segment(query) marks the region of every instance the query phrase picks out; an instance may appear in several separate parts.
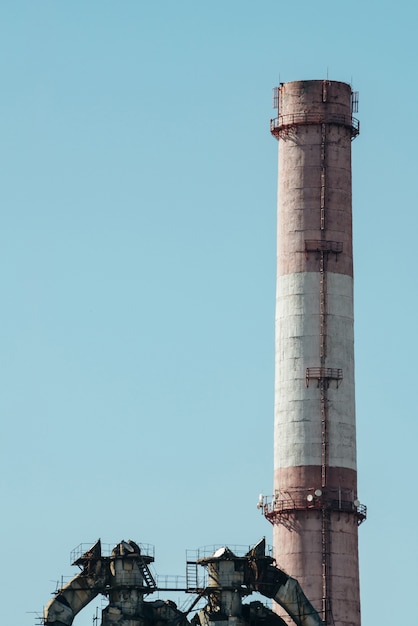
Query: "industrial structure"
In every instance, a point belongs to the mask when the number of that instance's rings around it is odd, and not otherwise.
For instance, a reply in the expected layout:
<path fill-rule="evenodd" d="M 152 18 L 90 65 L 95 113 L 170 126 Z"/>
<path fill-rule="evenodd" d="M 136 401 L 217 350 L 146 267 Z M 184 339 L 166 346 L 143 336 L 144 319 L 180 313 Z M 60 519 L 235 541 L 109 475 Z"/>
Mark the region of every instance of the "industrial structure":
<path fill-rule="evenodd" d="M 100 594 L 108 600 L 101 614 L 100 626 L 287 626 L 282 618 L 258 601 L 243 604 L 243 598 L 257 592 L 276 601 L 297 626 L 323 626 L 320 616 L 304 594 L 298 582 L 276 567 L 273 558 L 266 554 L 265 539 L 241 554 L 226 547 L 197 550 L 192 561 L 188 560 L 184 587 L 177 578 L 174 586 L 157 584 L 158 577 L 151 572 L 150 565 L 154 560 L 153 546 L 138 544 L 132 541 L 122 541 L 113 547 L 109 555 L 104 554 L 100 540 L 84 551 L 82 544 L 72 552 L 73 565 L 77 565 L 81 571 L 57 591 L 44 610 L 42 623 L 46 626 L 72 626 L 75 616 Z M 179 610 L 173 601 L 161 600 L 146 601 L 145 597 L 150 594 L 164 591 L 183 591 L 193 595 L 187 610 Z M 188 615 L 195 609 L 195 616 L 189 622 Z M 205 572 L 202 577 L 197 573 L 200 566 Z M 204 605 L 198 609 L 199 602 Z"/>
<path fill-rule="evenodd" d="M 76 615 L 100 594 L 108 601 L 101 615 L 101 626 L 312 626 L 360 626 L 358 547 L 358 525 L 366 518 L 366 508 L 358 501 L 357 488 L 354 379 L 351 141 L 359 134 L 359 122 L 353 117 L 358 101 L 349 84 L 327 80 L 287 82 L 274 91 L 278 116 L 271 121 L 271 132 L 279 141 L 278 230 L 274 460 L 274 494 L 270 499 L 260 495 L 259 506 L 273 526 L 274 553 L 267 556 L 264 540 L 241 554 L 225 546 L 200 553 L 188 560 L 184 585 L 159 584 L 150 567 L 154 553 L 139 543 L 122 541 L 105 554 L 99 541 L 88 549 L 78 548 L 71 561 L 82 571 L 57 591 L 44 610 L 42 623 L 46 626 L 71 626 Z M 192 595 L 188 608 L 182 611 L 170 600 L 144 600 L 149 594 L 181 590 Z M 275 602 L 275 611 L 256 601 L 245 604 L 243 599 L 256 591 Z"/>
<path fill-rule="evenodd" d="M 275 396 L 274 465 L 274 494 L 272 498 L 260 498 L 259 506 L 274 526 L 274 555 L 278 564 L 290 575 L 297 578 L 327 626 L 360 626 L 358 546 L 358 525 L 365 519 L 366 509 L 358 500 L 357 485 L 354 374 L 351 141 L 359 134 L 359 121 L 352 116 L 357 110 L 358 97 L 349 84 L 326 80 L 283 82 L 274 92 L 274 105 L 278 110 L 277 117 L 271 121 L 271 132 L 279 141 Z"/>

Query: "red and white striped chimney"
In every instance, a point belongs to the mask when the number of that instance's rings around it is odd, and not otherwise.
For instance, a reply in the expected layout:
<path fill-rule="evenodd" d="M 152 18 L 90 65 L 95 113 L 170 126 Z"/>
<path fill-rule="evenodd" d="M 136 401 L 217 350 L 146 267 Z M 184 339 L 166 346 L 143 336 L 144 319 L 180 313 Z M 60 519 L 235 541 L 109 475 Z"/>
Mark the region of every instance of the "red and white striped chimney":
<path fill-rule="evenodd" d="M 278 117 L 271 121 L 271 132 L 279 140 L 278 223 L 274 461 L 274 499 L 265 509 L 266 515 L 274 526 L 274 553 L 279 567 L 297 579 L 327 626 L 360 626 L 360 614 L 358 548 L 358 526 L 365 517 L 366 509 L 358 501 L 357 486 L 354 371 L 351 142 L 359 132 L 359 123 L 351 114 L 356 111 L 357 96 L 345 82 L 315 80 L 290 82 L 281 85 L 275 92 Z"/>

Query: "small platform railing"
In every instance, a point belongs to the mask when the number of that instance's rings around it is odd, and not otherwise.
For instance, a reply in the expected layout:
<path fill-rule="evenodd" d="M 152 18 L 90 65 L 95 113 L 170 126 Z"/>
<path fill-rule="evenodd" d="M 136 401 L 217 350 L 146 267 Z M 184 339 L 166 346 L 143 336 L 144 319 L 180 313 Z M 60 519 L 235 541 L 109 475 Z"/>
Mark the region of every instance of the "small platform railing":
<path fill-rule="evenodd" d="M 81 543 L 72 550 L 70 554 L 70 561 L 73 565 L 77 560 L 82 558 L 87 553 L 86 559 L 91 559 L 95 558 L 93 553 L 89 554 L 94 544 L 85 543 Z M 141 556 L 150 557 L 153 561 L 155 557 L 155 545 L 144 543 L 139 543 L 137 544 L 141 551 Z M 110 557 L 114 548 L 118 544 L 105 543 L 101 542 L 101 557 Z"/>
<path fill-rule="evenodd" d="M 262 506 L 264 515 L 272 524 L 281 523 L 281 518 L 285 517 L 297 511 L 322 510 L 351 513 L 355 515 L 359 524 L 366 519 L 367 513 L 367 507 L 356 500 L 337 497 L 332 492 L 327 495 L 316 496 L 310 493 L 306 494 L 298 493 L 286 498 L 284 496 L 269 499 L 265 498 Z"/>
<path fill-rule="evenodd" d="M 306 113 L 303 112 L 299 113 L 293 113 L 280 115 L 276 118 L 270 120 L 270 130 L 273 135 L 277 137 L 287 134 L 292 127 L 303 125 L 332 124 L 344 127 L 350 129 L 352 138 L 354 138 L 360 133 L 360 123 L 358 119 L 350 115 L 336 114 Z"/>

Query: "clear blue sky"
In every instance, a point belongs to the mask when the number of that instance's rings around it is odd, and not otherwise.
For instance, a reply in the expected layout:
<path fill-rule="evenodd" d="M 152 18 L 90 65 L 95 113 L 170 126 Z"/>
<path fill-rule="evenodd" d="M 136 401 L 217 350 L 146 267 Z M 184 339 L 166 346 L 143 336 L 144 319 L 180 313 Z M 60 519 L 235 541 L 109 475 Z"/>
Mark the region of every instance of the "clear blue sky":
<path fill-rule="evenodd" d="M 277 184 L 277 142 L 270 137 L 271 89 L 280 81 L 327 78 L 350 82 L 360 93 L 361 136 L 353 143 L 358 451 L 360 499 L 370 508 L 367 522 L 359 529 L 363 626 L 411 623 L 417 587 L 416 477 L 417 407 L 416 390 L 417 318 L 417 41 L 418 5 L 413 2 L 319 2 L 150 0 L 3 0 L 0 6 L 0 290 L 0 357 L 2 594 L 1 622 L 10 626 L 32 626 L 61 576 L 76 573 L 69 565 L 69 551 L 80 542 L 134 540 L 156 545 L 156 569 L 160 574 L 185 573 L 185 550 L 207 544 L 251 544 L 272 530 L 255 509 L 258 493 L 272 491 L 276 188 Z M 91 626 L 92 605 L 75 620 L 76 626 Z"/>

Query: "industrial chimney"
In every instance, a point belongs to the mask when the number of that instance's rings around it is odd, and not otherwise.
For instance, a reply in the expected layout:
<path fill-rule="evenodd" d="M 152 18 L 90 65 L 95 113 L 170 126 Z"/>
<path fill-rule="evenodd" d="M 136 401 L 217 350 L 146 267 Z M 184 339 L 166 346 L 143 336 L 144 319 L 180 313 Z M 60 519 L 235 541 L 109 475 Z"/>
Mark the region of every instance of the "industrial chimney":
<path fill-rule="evenodd" d="M 274 526 L 274 553 L 278 566 L 297 579 L 327 626 L 360 626 L 358 546 L 358 526 L 366 517 L 366 508 L 358 502 L 357 487 L 354 372 L 352 223 L 351 162 L 351 142 L 359 133 L 359 121 L 352 116 L 357 109 L 357 95 L 347 83 L 314 80 L 283 83 L 273 92 L 278 116 L 271 121 L 271 133 L 279 140 L 277 281 L 275 371 L 274 498 L 264 504 L 265 515 Z"/>

